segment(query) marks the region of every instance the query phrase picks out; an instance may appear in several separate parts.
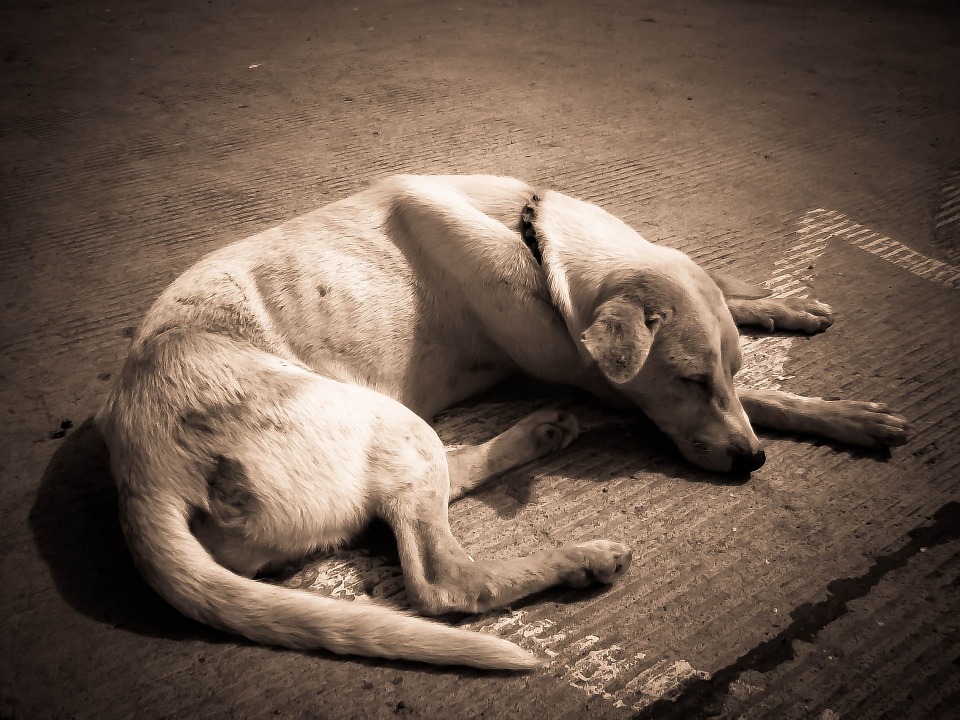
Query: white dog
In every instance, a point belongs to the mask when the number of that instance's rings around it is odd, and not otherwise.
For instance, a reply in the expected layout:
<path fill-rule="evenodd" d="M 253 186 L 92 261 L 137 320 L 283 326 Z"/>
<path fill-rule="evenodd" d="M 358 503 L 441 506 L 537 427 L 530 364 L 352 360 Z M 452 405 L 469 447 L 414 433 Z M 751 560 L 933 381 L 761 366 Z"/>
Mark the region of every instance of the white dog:
<path fill-rule="evenodd" d="M 260 568 L 345 541 L 374 517 L 387 521 L 396 536 L 409 598 L 422 613 L 483 612 L 556 584 L 610 583 L 629 567 L 630 549 L 602 539 L 546 550 L 522 559 L 473 562 L 450 533 L 447 503 L 494 474 L 567 445 L 578 433 L 577 420 L 567 412 L 539 411 L 483 445 L 447 452 L 426 419 L 518 372 L 586 389 L 605 400 L 634 406 L 650 417 L 694 464 L 711 470 L 749 472 L 765 461 L 750 421 L 785 430 L 814 433 L 868 447 L 903 443 L 907 423 L 879 405 L 733 388 L 741 357 L 736 322 L 816 332 L 832 323 L 829 307 L 814 301 L 769 299 L 754 286 L 709 274 L 679 251 L 653 245 L 599 207 L 550 191 L 538 193 L 519 180 L 488 176 L 430 177 L 403 176 L 210 254 L 177 279 L 156 301 L 139 329 L 119 379 L 97 417 L 119 487 L 121 522 L 132 556 L 150 584 L 185 615 L 264 643 L 345 653 L 492 668 L 531 669 L 538 659 L 504 639 L 445 626 L 376 604 L 344 602 L 251 580 Z"/>

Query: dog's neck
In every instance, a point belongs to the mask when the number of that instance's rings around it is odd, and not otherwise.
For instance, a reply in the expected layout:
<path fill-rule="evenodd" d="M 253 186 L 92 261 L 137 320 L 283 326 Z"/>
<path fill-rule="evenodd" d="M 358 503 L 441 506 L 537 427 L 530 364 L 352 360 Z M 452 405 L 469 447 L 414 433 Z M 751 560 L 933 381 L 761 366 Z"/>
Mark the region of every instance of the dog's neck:
<path fill-rule="evenodd" d="M 543 261 L 539 238 L 533 223 L 540 198 L 537 194 L 533 194 L 530 200 L 524 206 L 521 212 L 520 225 L 519 227 L 521 238 L 532 254 L 536 262 L 542 266 Z"/>

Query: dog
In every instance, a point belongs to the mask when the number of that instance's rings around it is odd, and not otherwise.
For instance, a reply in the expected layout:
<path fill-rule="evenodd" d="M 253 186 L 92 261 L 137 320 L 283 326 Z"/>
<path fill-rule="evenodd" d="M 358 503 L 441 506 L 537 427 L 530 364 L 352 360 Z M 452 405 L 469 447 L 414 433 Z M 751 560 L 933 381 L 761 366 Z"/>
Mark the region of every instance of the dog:
<path fill-rule="evenodd" d="M 641 410 L 670 438 L 689 462 L 712 471 L 750 473 L 766 459 L 750 423 L 872 447 L 898 445 L 907 438 L 907 422 L 880 404 L 803 397 L 779 391 L 736 389 L 733 380 L 742 362 L 737 324 L 818 333 L 833 322 L 830 307 L 810 299 L 775 299 L 759 287 L 704 270 L 680 251 L 651 244 L 601 207 L 505 177 L 478 176 L 398 176 L 381 181 L 363 192 L 211 253 L 162 292 L 140 325 L 118 378 L 95 418 L 109 448 L 123 531 L 134 561 L 149 584 L 169 603 L 191 618 L 266 644 L 432 663 L 518 670 L 536 668 L 539 658 L 506 640 L 445 625 L 383 605 L 340 601 L 253 580 L 260 570 L 345 541 L 375 517 L 387 522 L 395 535 L 409 600 L 422 615 L 484 612 L 552 586 L 613 582 L 630 567 L 631 549 L 606 539 L 574 543 L 515 560 L 472 560 L 450 532 L 447 505 L 495 474 L 567 446 L 580 431 L 571 413 L 542 409 L 484 444 L 447 451 L 427 421 L 443 409 L 517 374 L 581 388 L 608 402 Z"/>

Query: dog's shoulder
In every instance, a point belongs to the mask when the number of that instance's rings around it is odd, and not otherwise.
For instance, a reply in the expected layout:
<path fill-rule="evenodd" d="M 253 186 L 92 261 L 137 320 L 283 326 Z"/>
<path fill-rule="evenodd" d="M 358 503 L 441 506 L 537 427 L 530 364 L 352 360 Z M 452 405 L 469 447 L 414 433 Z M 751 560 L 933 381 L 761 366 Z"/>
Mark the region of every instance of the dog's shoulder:
<path fill-rule="evenodd" d="M 516 178 L 490 175 L 476 174 L 472 175 L 396 175 L 377 182 L 371 189 L 377 195 L 378 202 L 387 212 L 396 211 L 402 212 L 403 208 L 410 205 L 428 206 L 441 213 L 466 202 L 473 208 L 511 228 L 519 227 L 521 209 L 535 192 L 529 183 Z"/>

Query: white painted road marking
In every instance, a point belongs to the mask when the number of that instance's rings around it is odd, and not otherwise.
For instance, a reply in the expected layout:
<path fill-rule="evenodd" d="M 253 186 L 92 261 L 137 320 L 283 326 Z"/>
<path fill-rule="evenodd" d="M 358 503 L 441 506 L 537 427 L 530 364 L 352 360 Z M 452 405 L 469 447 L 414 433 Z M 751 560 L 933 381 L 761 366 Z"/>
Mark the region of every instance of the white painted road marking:
<path fill-rule="evenodd" d="M 918 276 L 954 289 L 960 288 L 960 268 L 926 256 L 893 239 L 881 235 L 853 221 L 841 213 L 820 208 L 808 212 L 802 219 L 799 231 L 801 235 L 820 245 L 820 255 L 829 239 L 834 238 L 842 239 L 859 248 L 867 251 L 900 267 Z"/>
<path fill-rule="evenodd" d="M 954 173 L 954 175 L 947 181 L 942 189 L 941 194 L 942 199 L 939 210 L 934 219 L 935 223 L 935 228 L 939 230 L 951 224 L 960 223 L 960 173 Z"/>

